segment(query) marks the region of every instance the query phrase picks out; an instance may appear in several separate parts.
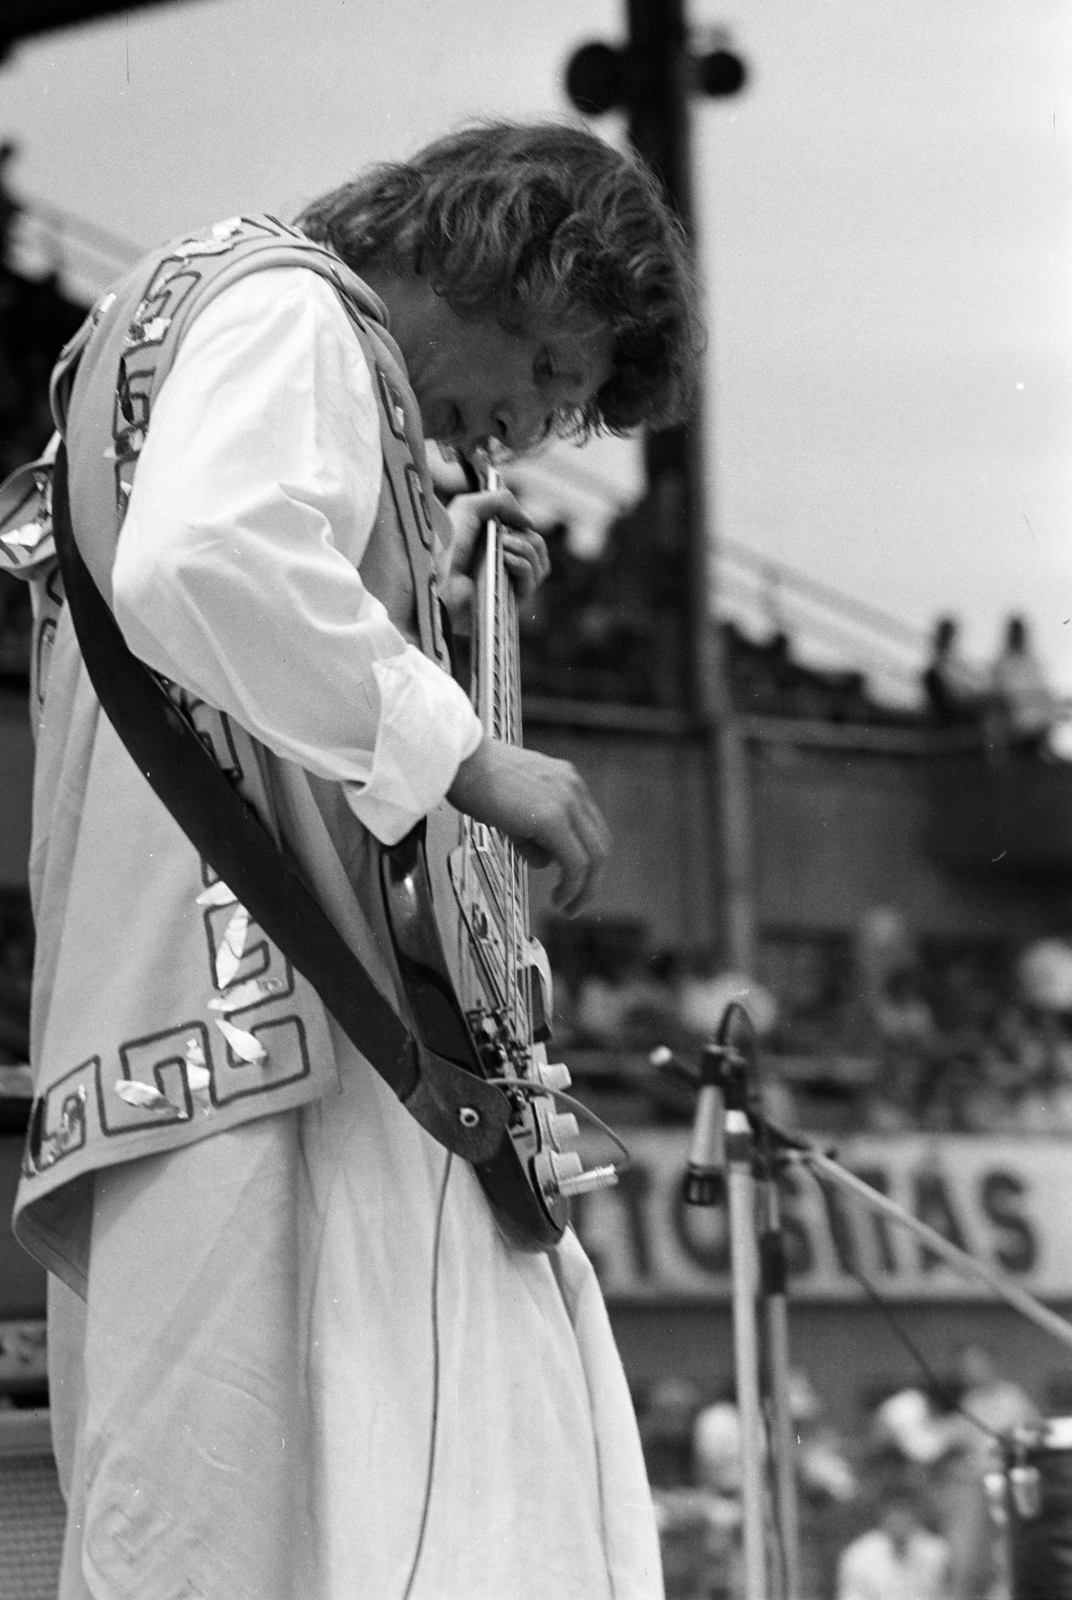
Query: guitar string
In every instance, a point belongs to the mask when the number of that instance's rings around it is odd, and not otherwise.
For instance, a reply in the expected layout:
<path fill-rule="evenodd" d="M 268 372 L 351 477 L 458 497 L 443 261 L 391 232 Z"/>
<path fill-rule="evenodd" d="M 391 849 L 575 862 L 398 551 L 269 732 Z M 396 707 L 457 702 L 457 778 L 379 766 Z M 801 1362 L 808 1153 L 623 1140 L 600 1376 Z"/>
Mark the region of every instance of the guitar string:
<path fill-rule="evenodd" d="M 514 605 L 513 592 L 506 575 L 503 542 L 497 528 L 492 535 L 494 556 L 496 613 L 496 679 L 500 692 L 501 735 L 507 743 L 516 744 L 517 731 L 513 724 L 514 679 L 517 659 L 511 654 L 510 620 Z M 512 839 L 505 838 L 504 866 L 507 883 L 507 911 L 509 935 L 507 944 L 508 974 L 507 992 L 509 1000 L 511 1030 L 516 1038 L 520 1038 L 522 1025 L 519 990 L 519 908 L 517 896 L 517 851 Z"/>
<path fill-rule="evenodd" d="M 519 648 L 520 636 L 516 598 L 506 569 L 504 545 L 498 523 L 489 522 L 486 533 L 480 613 L 473 619 L 477 647 L 473 655 L 477 674 L 474 696 L 486 731 L 508 743 L 521 743 Z M 523 974 L 527 979 L 528 931 L 528 881 L 523 857 L 511 838 L 498 830 L 489 830 L 492 862 L 498 867 L 500 908 L 504 925 L 503 978 L 503 1016 L 508 1035 L 530 1054 L 533 1022 L 531 984 L 522 985 Z M 478 875 L 472 856 L 472 830 L 467 828 L 463 867 L 468 900 L 474 896 Z"/>
<path fill-rule="evenodd" d="M 511 587 L 507 603 L 507 657 L 510 675 L 508 700 L 511 723 L 511 740 L 518 744 L 522 743 L 520 701 L 520 644 L 517 601 Z M 512 853 L 512 868 L 517 908 L 517 951 L 528 955 L 527 947 L 529 928 L 527 894 L 527 877 L 520 854 L 515 848 Z M 515 989 L 520 1026 L 524 1026 L 526 1040 L 531 1038 L 532 1014 L 530 988 L 525 981 L 528 970 L 527 965 L 520 970 Z"/>

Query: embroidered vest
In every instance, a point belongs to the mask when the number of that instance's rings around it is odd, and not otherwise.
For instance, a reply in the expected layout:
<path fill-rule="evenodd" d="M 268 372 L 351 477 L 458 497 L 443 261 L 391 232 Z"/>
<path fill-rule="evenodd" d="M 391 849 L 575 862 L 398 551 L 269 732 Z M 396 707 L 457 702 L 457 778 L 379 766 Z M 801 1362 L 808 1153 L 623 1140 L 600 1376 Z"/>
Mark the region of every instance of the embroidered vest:
<path fill-rule="evenodd" d="M 104 1166 L 176 1147 L 260 1116 L 305 1104 L 336 1086 L 338 1030 L 317 996 L 197 854 L 145 782 L 104 716 L 90 687 L 64 601 L 49 528 L 51 450 L 0 488 L 0 558 L 32 580 L 35 616 L 31 695 L 37 742 L 30 880 L 37 934 L 31 1028 L 35 1094 L 13 1224 L 20 1240 L 42 1263 L 84 1293 L 92 1172 Z M 447 667 L 436 589 L 436 562 L 445 552 L 444 527 L 427 472 L 417 407 L 377 297 L 333 255 L 272 218 L 234 218 L 155 251 L 103 298 L 61 356 L 53 375 L 53 411 L 68 448 L 73 523 L 87 564 L 108 600 L 116 545 L 156 396 L 197 313 L 244 273 L 289 265 L 315 271 L 334 285 L 375 378 L 385 470 L 375 525 L 361 567 L 362 578 L 406 636 Z M 375 844 L 347 805 L 341 788 L 275 756 L 234 721 L 172 684 L 171 697 L 304 876 L 332 920 L 395 1006 L 404 1007 L 377 889 Z"/>

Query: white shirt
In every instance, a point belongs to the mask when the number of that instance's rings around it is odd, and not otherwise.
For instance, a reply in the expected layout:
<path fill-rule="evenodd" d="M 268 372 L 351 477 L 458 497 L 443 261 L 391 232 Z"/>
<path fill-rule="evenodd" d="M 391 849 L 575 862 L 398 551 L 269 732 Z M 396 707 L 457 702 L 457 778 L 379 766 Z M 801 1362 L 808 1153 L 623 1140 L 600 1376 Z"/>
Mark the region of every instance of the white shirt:
<path fill-rule="evenodd" d="M 383 471 L 377 408 L 367 362 L 333 290 L 311 270 L 284 268 L 251 273 L 221 293 L 194 321 L 155 402 L 113 568 L 114 611 L 130 648 L 148 664 L 234 718 L 277 754 L 343 786 L 353 812 L 381 842 L 392 844 L 443 798 L 459 766 L 481 741 L 480 723 L 462 688 L 402 636 L 356 571 L 374 524 Z"/>
<path fill-rule="evenodd" d="M 948 1585 L 949 1549 L 945 1539 L 921 1529 L 911 1535 L 903 1554 L 897 1553 L 886 1531 L 876 1528 L 864 1534 L 846 1548 L 838 1561 L 837 1600 L 949 1600 L 950 1591 Z"/>

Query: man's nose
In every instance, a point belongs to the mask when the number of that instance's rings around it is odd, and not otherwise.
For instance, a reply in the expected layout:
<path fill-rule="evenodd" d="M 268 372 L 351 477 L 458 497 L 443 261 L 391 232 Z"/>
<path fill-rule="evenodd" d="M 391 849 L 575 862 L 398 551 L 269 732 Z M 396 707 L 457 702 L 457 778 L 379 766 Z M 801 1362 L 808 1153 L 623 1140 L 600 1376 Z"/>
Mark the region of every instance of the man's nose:
<path fill-rule="evenodd" d="M 552 419 L 545 405 L 535 399 L 530 402 L 518 401 L 502 404 L 495 410 L 493 424 L 494 437 L 506 448 L 512 452 L 521 451 L 542 441 L 548 433 Z"/>

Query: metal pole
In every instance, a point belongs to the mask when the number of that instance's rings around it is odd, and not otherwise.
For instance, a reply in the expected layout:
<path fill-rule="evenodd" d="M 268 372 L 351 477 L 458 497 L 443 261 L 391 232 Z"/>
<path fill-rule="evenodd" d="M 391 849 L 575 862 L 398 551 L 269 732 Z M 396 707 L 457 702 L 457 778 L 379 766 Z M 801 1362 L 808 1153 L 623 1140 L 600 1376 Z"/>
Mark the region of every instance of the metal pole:
<path fill-rule="evenodd" d="M 801 1600 L 801 1579 L 796 1460 L 796 1430 L 791 1408 L 786 1256 L 775 1170 L 766 1151 L 762 1151 L 759 1169 L 763 1209 L 766 1213 L 760 1239 L 760 1270 L 768 1362 L 769 1394 L 772 1413 L 776 1507 L 784 1574 L 784 1600 Z"/>
<path fill-rule="evenodd" d="M 756 1302 L 758 1279 L 755 1239 L 755 1189 L 752 1171 L 753 1141 L 748 1114 L 742 1109 L 727 1108 L 725 1120 L 725 1144 L 727 1163 L 727 1190 L 731 1259 L 736 1397 L 741 1435 L 742 1477 L 742 1520 L 746 1600 L 771 1600 L 766 1584 L 765 1559 L 764 1433 L 760 1399 L 760 1373 Z"/>
<path fill-rule="evenodd" d="M 704 404 L 701 389 L 689 424 L 646 435 L 645 460 L 649 494 L 661 520 L 679 520 L 679 528 L 663 527 L 662 536 L 675 547 L 680 573 L 679 607 L 687 619 L 686 695 L 701 737 L 710 821 L 712 926 L 724 960 L 751 975 L 756 971 L 756 939 L 752 889 L 750 805 L 746 750 L 736 725 L 726 686 L 720 634 L 712 612 L 714 580 L 713 531 L 706 504 Z M 628 0 L 629 52 L 629 132 L 634 146 L 660 177 L 689 234 L 695 239 L 692 187 L 689 104 L 696 68 L 689 54 L 684 0 Z"/>

